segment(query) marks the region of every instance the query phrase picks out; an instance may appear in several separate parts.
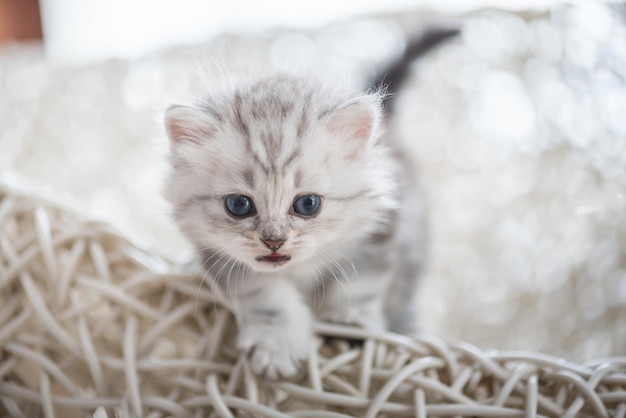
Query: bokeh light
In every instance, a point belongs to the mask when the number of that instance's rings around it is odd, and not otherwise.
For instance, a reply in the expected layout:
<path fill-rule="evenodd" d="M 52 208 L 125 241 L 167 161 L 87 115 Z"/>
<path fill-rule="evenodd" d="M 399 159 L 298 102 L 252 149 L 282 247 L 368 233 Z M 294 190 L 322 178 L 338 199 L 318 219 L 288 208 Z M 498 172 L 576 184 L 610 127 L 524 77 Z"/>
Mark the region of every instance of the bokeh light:
<path fill-rule="evenodd" d="M 160 113 L 170 101 L 210 90 L 221 74 L 262 72 L 302 68 L 360 85 L 382 64 L 402 51 L 407 34 L 415 34 L 428 22 L 455 22 L 463 27 L 463 35 L 414 65 L 414 75 L 401 93 L 389 131 L 410 144 L 410 158 L 416 159 L 431 211 L 432 257 L 422 284 L 421 326 L 424 330 L 451 340 L 466 340 L 484 347 L 537 350 L 578 360 L 626 352 L 626 25 L 623 5 L 586 2 L 575 5 L 557 5 L 543 12 L 517 13 L 497 10 L 477 11 L 461 17 L 406 13 L 355 19 L 315 29 L 223 35 L 203 45 L 168 48 L 142 57 L 71 66 L 48 63 L 40 45 L 22 45 L 0 49 L 0 171 L 17 173 L 82 199 L 102 216 L 158 252 L 178 257 L 191 251 L 168 217 L 168 207 L 160 196 L 168 146 L 160 121 Z M 215 72 L 211 77 L 201 77 L 190 69 L 200 66 Z"/>

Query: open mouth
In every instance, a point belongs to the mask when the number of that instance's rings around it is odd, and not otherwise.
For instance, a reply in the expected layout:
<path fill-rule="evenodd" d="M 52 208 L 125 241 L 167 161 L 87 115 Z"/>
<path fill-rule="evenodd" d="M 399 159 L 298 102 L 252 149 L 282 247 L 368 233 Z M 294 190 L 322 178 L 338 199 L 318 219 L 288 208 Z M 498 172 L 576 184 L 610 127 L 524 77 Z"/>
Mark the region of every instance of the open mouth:
<path fill-rule="evenodd" d="M 256 260 L 259 261 L 273 263 L 281 263 L 289 261 L 292 258 L 288 255 L 284 255 L 276 253 L 272 253 L 268 255 L 256 257 Z"/>

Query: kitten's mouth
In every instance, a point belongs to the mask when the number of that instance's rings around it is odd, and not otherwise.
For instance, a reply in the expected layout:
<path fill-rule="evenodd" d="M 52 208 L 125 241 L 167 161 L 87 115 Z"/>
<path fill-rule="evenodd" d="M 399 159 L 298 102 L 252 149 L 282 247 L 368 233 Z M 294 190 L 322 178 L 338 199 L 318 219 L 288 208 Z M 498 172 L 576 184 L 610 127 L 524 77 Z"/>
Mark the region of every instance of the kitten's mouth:
<path fill-rule="evenodd" d="M 271 263 L 277 265 L 281 265 L 285 263 L 291 259 L 291 256 L 287 255 L 284 255 L 276 253 L 272 253 L 268 255 L 256 257 L 256 260 L 262 262 L 266 262 Z"/>

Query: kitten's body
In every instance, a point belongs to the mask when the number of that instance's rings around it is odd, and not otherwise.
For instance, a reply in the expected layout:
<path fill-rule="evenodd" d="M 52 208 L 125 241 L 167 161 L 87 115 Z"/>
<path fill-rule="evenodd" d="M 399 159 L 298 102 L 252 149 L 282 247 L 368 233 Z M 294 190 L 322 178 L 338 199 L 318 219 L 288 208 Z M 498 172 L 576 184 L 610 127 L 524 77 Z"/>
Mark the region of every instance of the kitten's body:
<path fill-rule="evenodd" d="M 415 331 L 415 287 L 425 253 L 424 206 L 411 164 L 406 164 L 400 144 L 381 134 L 381 95 L 339 91 L 336 87 L 309 77 L 278 75 L 238 85 L 235 89 L 211 95 L 190 106 L 174 106 L 167 111 L 166 124 L 172 143 L 172 171 L 166 191 L 179 225 L 200 250 L 207 273 L 227 291 L 237 310 L 240 349 L 249 351 L 254 371 L 272 377 L 293 375 L 310 350 L 312 312 L 322 319 L 408 333 Z"/>

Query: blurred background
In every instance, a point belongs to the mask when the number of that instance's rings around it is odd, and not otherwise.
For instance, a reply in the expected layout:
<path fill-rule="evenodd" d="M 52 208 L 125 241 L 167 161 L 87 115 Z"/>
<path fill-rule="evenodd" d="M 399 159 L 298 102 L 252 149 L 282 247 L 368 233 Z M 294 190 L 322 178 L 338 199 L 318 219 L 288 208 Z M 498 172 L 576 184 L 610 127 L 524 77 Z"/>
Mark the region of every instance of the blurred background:
<path fill-rule="evenodd" d="M 0 174 L 3 182 L 14 182 L 18 175 L 63 200 L 80 201 L 90 214 L 113 223 L 147 248 L 183 262 L 192 252 L 168 218 L 168 207 L 160 196 L 168 146 L 160 120 L 162 108 L 177 98 L 209 91 L 220 74 L 256 73 L 300 66 L 351 83 L 362 84 L 385 62 L 401 52 L 407 38 L 435 26 L 460 26 L 464 34 L 415 64 L 411 80 L 400 97 L 390 131 L 411 143 L 430 205 L 432 254 L 429 269 L 423 281 L 420 323 L 424 331 L 451 341 L 467 341 L 485 348 L 535 350 L 579 361 L 626 353 L 626 10 L 623 3 L 532 1 L 424 1 L 394 0 L 291 2 L 273 1 L 55 0 L 0 0 Z M 213 76 L 207 79 L 194 70 L 199 67 Z"/>
<path fill-rule="evenodd" d="M 41 38 L 44 33 L 47 57 L 57 61 L 70 62 L 83 62 L 105 58 L 133 57 L 167 46 L 204 42 L 226 31 L 261 31 L 271 27 L 281 27 L 299 29 L 306 28 L 310 29 L 341 19 L 365 14 L 397 12 L 419 8 L 425 8 L 445 12 L 461 13 L 485 7 L 501 7 L 520 10 L 543 9 L 556 2 L 552 0 L 459 0 L 449 1 L 427 0 L 320 0 L 310 4 L 280 0 L 247 1 L 243 0 L 179 0 L 175 2 L 170 0 L 0 0 L 0 40 Z"/>

